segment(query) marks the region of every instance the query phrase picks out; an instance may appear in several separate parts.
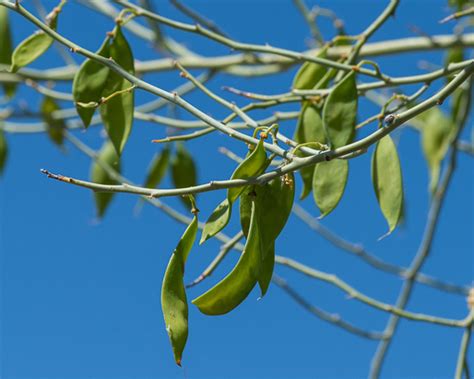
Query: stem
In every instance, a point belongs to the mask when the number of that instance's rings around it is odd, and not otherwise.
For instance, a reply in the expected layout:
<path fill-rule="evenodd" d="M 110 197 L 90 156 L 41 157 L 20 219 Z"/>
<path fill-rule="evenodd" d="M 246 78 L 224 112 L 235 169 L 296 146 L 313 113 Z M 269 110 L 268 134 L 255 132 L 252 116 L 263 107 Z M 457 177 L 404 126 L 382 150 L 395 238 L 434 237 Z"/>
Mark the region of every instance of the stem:
<path fill-rule="evenodd" d="M 471 7 L 464 10 L 456 12 L 450 15 L 439 21 L 441 24 L 445 23 L 449 21 L 458 19 L 463 17 L 468 16 L 474 15 L 474 7 Z"/>
<path fill-rule="evenodd" d="M 473 324 L 474 324 L 474 307 L 469 314 L 469 320 L 466 327 L 461 340 L 457 362 L 455 373 L 455 379 L 462 379 L 462 374 L 464 369 L 467 365 L 467 354 L 471 337 Z M 469 376 L 466 376 L 466 379 L 469 379 Z"/>
<path fill-rule="evenodd" d="M 291 59 L 297 62 L 303 62 L 307 61 L 319 64 L 327 67 L 349 72 L 353 69 L 352 65 L 344 64 L 310 55 L 297 52 L 286 49 L 260 45 L 243 43 L 232 40 L 210 30 L 205 28 L 198 24 L 194 25 L 176 21 L 151 12 L 127 1 L 121 0 L 115 0 L 116 3 L 128 8 L 132 9 L 139 15 L 147 17 L 174 28 L 185 31 L 201 35 L 236 50 L 259 53 L 270 53 Z M 358 72 L 361 74 L 373 77 L 378 77 L 377 71 L 361 68 Z"/>
<path fill-rule="evenodd" d="M 314 15 L 313 17 L 310 11 L 303 0 L 292 0 L 308 25 L 313 39 L 317 44 L 318 46 L 322 46 L 325 42 L 323 37 L 315 21 Z"/>
<path fill-rule="evenodd" d="M 430 323 L 445 326 L 460 328 L 464 328 L 469 320 L 467 319 L 455 320 L 417 313 L 407 311 L 399 307 L 384 303 L 368 296 L 360 292 L 341 279 L 334 275 L 317 270 L 301 264 L 292 259 L 280 256 L 276 256 L 275 262 L 292 268 L 310 277 L 329 283 L 347 293 L 350 297 L 374 308 L 380 310 L 390 313 L 399 317 L 403 317 L 410 320 Z M 387 339 L 389 336 L 387 333 Z"/>
<path fill-rule="evenodd" d="M 67 177 L 68 183 L 78 185 L 98 191 L 131 193 L 153 197 L 188 195 L 219 189 L 238 187 L 253 184 L 264 184 L 275 178 L 297 170 L 303 167 L 317 163 L 326 160 L 342 157 L 354 153 L 357 157 L 357 153 L 366 149 L 407 121 L 428 109 L 439 104 L 467 79 L 471 76 L 474 69 L 474 60 L 473 63 L 465 69 L 436 94 L 415 106 L 399 114 L 393 116 L 393 120 L 390 124 L 378 129 L 368 136 L 360 140 L 334 150 L 321 151 L 314 155 L 303 158 L 293 158 L 292 162 L 286 165 L 253 178 L 218 181 L 212 181 L 208 183 L 190 187 L 167 189 L 152 189 L 135 186 L 121 185 L 103 185 Z M 265 147 L 270 146 L 267 150 L 274 152 L 276 149 L 276 145 L 265 144 Z M 244 136 L 253 143 L 256 139 L 245 135 Z M 224 124 L 218 123 L 223 130 L 228 130 Z M 231 132 L 237 133 L 236 129 Z M 282 151 L 279 147 L 277 151 Z"/>
<path fill-rule="evenodd" d="M 368 252 L 362 245 L 350 242 L 344 239 L 321 224 L 317 218 L 311 216 L 303 207 L 298 204 L 294 204 L 292 212 L 312 229 L 332 244 L 342 250 L 356 256 L 369 265 L 377 269 L 403 278 L 407 277 L 409 270 L 407 268 L 388 263 L 380 259 L 376 256 Z M 469 293 L 470 286 L 461 286 L 445 282 L 420 272 L 415 275 L 414 279 L 418 282 L 436 289 L 465 296 Z"/>
<path fill-rule="evenodd" d="M 383 334 L 379 332 L 367 331 L 353 325 L 344 320 L 338 315 L 329 313 L 311 304 L 306 300 L 297 292 L 291 287 L 288 284 L 284 279 L 275 274 L 274 274 L 271 281 L 278 286 L 296 302 L 305 309 L 322 320 L 330 323 L 351 333 L 361 337 L 373 340 L 380 340 L 384 338 Z"/>
<path fill-rule="evenodd" d="M 65 38 L 39 20 L 20 5 L 17 6 L 4 0 L 0 0 L 0 5 L 3 5 L 15 11 L 23 16 L 56 40 L 80 54 L 86 57 L 102 64 L 129 81 L 137 87 L 167 100 L 172 103 L 178 105 L 214 128 L 230 136 L 246 143 L 254 145 L 258 144 L 259 140 L 234 130 L 229 130 L 226 126 L 192 105 L 183 99 L 176 93 L 171 93 L 150 84 L 129 73 L 111 60 L 101 56 L 79 46 Z M 276 145 L 265 143 L 265 148 L 269 151 L 283 157 L 291 159 L 293 156 Z M 296 156 L 294 159 L 299 160 Z"/>
<path fill-rule="evenodd" d="M 227 242 L 222 245 L 220 250 L 214 259 L 202 273 L 193 281 L 186 286 L 186 288 L 190 288 L 198 284 L 211 275 L 214 271 L 227 255 L 236 245 L 244 236 L 242 231 L 240 231 L 231 239 Z"/>

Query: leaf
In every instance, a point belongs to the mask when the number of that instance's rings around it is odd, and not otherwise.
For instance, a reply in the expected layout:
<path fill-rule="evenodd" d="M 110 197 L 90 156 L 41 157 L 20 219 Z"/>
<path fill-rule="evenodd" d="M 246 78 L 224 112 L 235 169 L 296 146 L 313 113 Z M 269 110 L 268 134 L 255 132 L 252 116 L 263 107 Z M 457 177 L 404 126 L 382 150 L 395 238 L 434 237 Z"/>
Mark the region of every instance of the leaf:
<path fill-rule="evenodd" d="M 232 208 L 232 204 L 228 203 L 230 202 L 227 196 L 214 210 L 209 217 L 204 226 L 200 240 L 200 244 L 204 243 L 205 241 L 214 236 L 222 230 L 228 223 L 231 217 Z"/>
<path fill-rule="evenodd" d="M 15 73 L 21 68 L 28 65 L 34 61 L 47 51 L 53 42 L 53 38 L 48 35 L 43 31 L 39 31 L 29 37 L 23 41 L 17 46 L 12 55 L 12 62 L 10 72 Z"/>
<path fill-rule="evenodd" d="M 212 213 L 204 226 L 200 242 L 201 244 L 221 231 L 228 223 L 231 216 L 232 206 L 246 186 L 242 187 L 233 187 L 228 189 L 226 199 L 221 202 Z M 238 179 L 245 179 L 259 175 L 261 173 L 265 170 L 267 163 L 267 159 L 265 150 L 263 146 L 263 140 L 260 141 L 251 153 L 240 163 L 231 176 L 231 180 Z"/>
<path fill-rule="evenodd" d="M 151 163 L 148 170 L 148 174 L 143 187 L 150 188 L 156 188 L 159 184 L 163 178 L 166 172 L 168 166 L 170 150 L 166 147 L 160 154 L 156 154 Z"/>
<path fill-rule="evenodd" d="M 230 273 L 221 281 L 202 295 L 192 301 L 193 304 L 197 306 L 202 313 L 209 315 L 221 315 L 229 312 L 240 304 L 249 294 L 257 282 L 260 272 L 262 260 L 259 233 L 259 224 L 256 215 L 256 204 L 252 201 L 252 206 L 248 237 L 243 251 L 236 265 Z"/>
<path fill-rule="evenodd" d="M 7 142 L 4 131 L 0 127 L 0 175 L 2 174 L 5 168 L 8 155 L 8 147 Z"/>
<path fill-rule="evenodd" d="M 198 223 L 197 217 L 195 216 L 181 238 L 169 261 L 162 284 L 161 297 L 162 310 L 166 328 L 170 341 L 176 363 L 181 366 L 182 355 L 188 336 L 188 307 L 187 300 L 183 278 L 184 274 L 185 263 L 196 238 Z"/>
<path fill-rule="evenodd" d="M 106 130 L 118 154 L 121 154 L 131 132 L 134 110 L 134 94 L 133 90 L 120 94 L 115 94 L 119 91 L 123 91 L 132 87 L 132 84 L 118 74 L 110 70 L 102 93 L 102 97 L 108 97 L 114 94 L 116 95 L 107 100 L 100 108 L 100 113 Z M 113 60 L 129 73 L 134 74 L 134 61 L 132 52 L 129 45 L 122 32 L 121 27 L 117 25 L 115 31 L 115 35 L 110 45 L 110 55 Z"/>
<path fill-rule="evenodd" d="M 21 68 L 30 64 L 46 52 L 55 40 L 42 30 L 38 30 L 20 43 L 15 49 L 12 54 L 10 72 L 15 73 Z M 49 26 L 55 31 L 57 26 L 58 13 L 54 11 L 50 15 L 52 16 L 49 22 Z"/>
<path fill-rule="evenodd" d="M 294 78 L 292 87 L 295 89 L 311 89 L 323 78 L 327 71 L 327 69 L 325 66 L 307 61 L 300 68 Z M 316 57 L 321 58 L 327 58 L 327 47 L 320 49 Z"/>
<path fill-rule="evenodd" d="M 93 163 L 91 170 L 91 181 L 96 183 L 105 184 L 116 184 L 116 181 L 110 177 L 106 170 L 103 169 L 100 163 L 109 167 L 120 173 L 120 159 L 115 150 L 113 144 L 108 140 L 101 149 L 98 155 L 97 161 Z M 115 193 L 107 193 L 95 192 L 94 194 L 98 218 L 102 218 Z"/>
<path fill-rule="evenodd" d="M 401 218 L 403 209 L 403 189 L 402 174 L 397 150 L 390 136 L 388 135 L 378 141 L 373 154 L 371 167 L 372 175 L 372 180 L 376 196 L 381 210 L 389 226 L 388 235 L 392 232 L 398 224 Z"/>
<path fill-rule="evenodd" d="M 456 132 L 455 127 L 451 120 L 438 108 L 432 108 L 416 117 L 416 123 L 421 133 L 422 150 L 428 165 L 430 176 L 430 182 L 429 186 L 430 192 L 434 191 L 438 183 L 440 174 L 441 164 L 447 152 L 452 139 Z"/>
<path fill-rule="evenodd" d="M 53 143 L 59 146 L 63 146 L 65 124 L 62 119 L 56 119 L 52 116 L 54 112 L 60 110 L 59 105 L 50 97 L 46 96 L 43 100 L 41 107 L 41 113 L 44 120 L 48 126 L 48 135 Z"/>
<path fill-rule="evenodd" d="M 299 144 L 310 142 L 315 142 L 326 143 L 326 138 L 320 111 L 316 106 L 306 103 L 303 107 L 299 117 L 297 126 L 294 137 L 294 140 Z M 300 174 L 303 182 L 303 189 L 300 195 L 300 199 L 303 199 L 308 196 L 312 189 L 312 179 L 315 165 L 305 167 L 300 170 Z"/>
<path fill-rule="evenodd" d="M 318 163 L 315 168 L 313 178 L 313 193 L 315 202 L 321 212 L 321 218 L 327 215 L 336 208 L 344 192 L 348 176 L 348 164 L 347 160 L 339 159 L 334 159 L 332 160 Z"/>
<path fill-rule="evenodd" d="M 343 78 L 334 88 L 328 96 L 324 105 L 322 118 L 328 141 L 333 149 L 346 145 L 354 139 L 357 113 L 358 97 L 356 83 L 355 72 L 352 71 Z"/>
<path fill-rule="evenodd" d="M 76 105 L 76 109 L 86 129 L 90 124 L 91 120 L 95 112 L 96 107 L 86 108 L 77 104 L 78 103 L 86 104 L 92 102 L 99 103 L 104 91 L 104 89 L 109 73 L 109 68 L 95 61 L 88 59 L 81 66 L 74 77 L 73 84 L 73 95 Z M 97 54 L 104 57 L 109 57 L 110 53 L 110 39 L 108 36 L 96 53 Z"/>
<path fill-rule="evenodd" d="M 0 64 L 11 65 L 11 59 L 13 50 L 12 45 L 12 38 L 10 29 L 9 24 L 8 12 L 8 8 L 4 7 L 0 7 Z M 16 88 L 16 83 L 3 83 L 2 85 L 6 96 L 10 98 L 14 95 Z"/>
<path fill-rule="evenodd" d="M 148 168 L 148 172 L 144 183 L 144 187 L 149 188 L 157 188 L 160 183 L 165 175 L 168 167 L 170 151 L 167 146 L 160 154 L 156 154 L 153 158 Z M 144 198 L 139 198 L 136 205 L 135 210 L 135 214 L 138 215 L 141 210 L 144 203 Z"/>
<path fill-rule="evenodd" d="M 469 1 L 471 0 L 448 0 L 448 2 L 449 6 L 453 7 L 457 7 L 458 10 L 462 10 L 463 9 L 465 5 L 469 4 Z"/>
<path fill-rule="evenodd" d="M 283 229 L 290 215 L 294 200 L 295 189 L 294 184 L 294 175 L 292 173 L 274 179 L 264 185 L 248 186 L 242 195 L 240 201 L 240 219 L 243 233 L 247 238 L 250 224 L 251 210 L 251 204 L 254 200 L 258 205 L 257 212 L 260 233 L 261 249 L 261 254 L 263 257 L 262 267 L 258 280 L 261 290 L 263 296 L 267 291 L 273 271 L 275 256 L 275 241 Z"/>
<path fill-rule="evenodd" d="M 262 173 L 262 169 L 267 168 L 267 158 L 263 143 L 261 139 L 254 149 L 239 165 L 235 170 L 231 177 L 231 180 L 238 179 L 247 179 L 253 177 Z M 235 187 L 229 188 L 227 196 L 230 203 L 235 202 L 243 191 L 245 186 L 240 187 Z"/>
<path fill-rule="evenodd" d="M 171 163 L 171 170 L 173 183 L 176 188 L 181 188 L 195 186 L 197 183 L 197 176 L 195 164 L 193 159 L 189 152 L 187 151 L 182 143 L 178 143 L 176 146 L 176 154 Z M 190 209 L 193 207 L 190 201 L 187 197 L 180 197 L 181 200 L 186 207 Z"/>

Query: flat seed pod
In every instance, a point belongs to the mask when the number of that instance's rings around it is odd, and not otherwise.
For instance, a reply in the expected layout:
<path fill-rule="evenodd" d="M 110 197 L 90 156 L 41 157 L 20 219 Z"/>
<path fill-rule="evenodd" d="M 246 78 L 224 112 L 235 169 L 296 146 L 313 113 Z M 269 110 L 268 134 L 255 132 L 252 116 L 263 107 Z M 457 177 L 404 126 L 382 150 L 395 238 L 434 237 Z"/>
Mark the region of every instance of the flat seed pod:
<path fill-rule="evenodd" d="M 310 142 L 316 142 L 325 143 L 326 138 L 320 110 L 315 106 L 308 103 L 303 106 L 301 111 L 294 137 L 294 140 L 299 144 Z M 303 182 L 303 188 L 300 195 L 300 199 L 306 198 L 312 190 L 312 179 L 315 166 L 311 166 L 305 167 L 300 170 L 300 174 Z"/>
<path fill-rule="evenodd" d="M 221 281 L 202 295 L 192 301 L 193 304 L 197 306 L 202 313 L 209 315 L 221 315 L 229 312 L 242 303 L 252 290 L 257 282 L 261 267 L 262 258 L 261 253 L 259 225 L 256 215 L 257 214 L 255 201 L 252 205 L 248 237 L 243 251 L 236 265 L 230 273 Z"/>
<path fill-rule="evenodd" d="M 41 30 L 39 30 L 21 42 L 15 49 L 12 54 L 10 72 L 15 73 L 21 68 L 30 64 L 46 52 L 52 44 L 54 39 Z M 56 29 L 57 25 L 58 13 L 53 13 L 48 25 L 54 30 Z"/>
<path fill-rule="evenodd" d="M 273 273 L 275 254 L 275 241 L 283 229 L 290 215 L 294 200 L 294 175 L 292 173 L 282 177 L 276 178 L 262 186 L 248 186 L 240 198 L 240 219 L 243 233 L 247 237 L 248 235 L 252 201 L 257 201 L 258 218 L 260 234 L 261 248 L 261 254 L 263 257 L 262 268 L 259 274 L 258 282 L 261 288 L 262 296 L 266 293 Z"/>
<path fill-rule="evenodd" d="M 53 117 L 53 113 L 60 110 L 59 106 L 54 99 L 46 96 L 43 100 L 41 107 L 41 113 L 44 120 L 48 126 L 48 135 L 53 143 L 59 146 L 63 146 L 65 125 L 64 120 L 60 119 L 56 119 Z"/>
<path fill-rule="evenodd" d="M 310 62 L 305 62 L 298 71 L 293 81 L 292 89 L 312 89 L 323 77 L 326 73 L 327 69 L 325 66 Z M 327 46 L 319 51 L 316 57 L 323 58 L 327 58 Z"/>
<path fill-rule="evenodd" d="M 357 113 L 358 99 L 356 84 L 355 72 L 352 71 L 343 78 L 334 88 L 328 96 L 324 105 L 322 117 L 325 130 L 328 142 L 333 149 L 346 145 L 354 139 Z"/>
<path fill-rule="evenodd" d="M 96 109 L 95 107 L 84 107 L 77 103 L 87 104 L 90 103 L 99 103 L 103 94 L 105 85 L 109 74 L 109 68 L 95 61 L 88 59 L 81 66 L 74 77 L 72 90 L 75 103 L 76 103 L 76 109 L 86 129 L 89 126 Z M 108 36 L 102 45 L 96 53 L 101 56 L 106 57 L 110 57 L 110 40 Z"/>
<path fill-rule="evenodd" d="M 215 209 L 207 220 L 202 233 L 200 244 L 201 244 L 221 231 L 228 223 L 230 219 L 233 204 L 241 194 L 245 187 L 234 187 L 228 189 L 227 196 Z M 230 179 L 244 179 L 258 175 L 266 168 L 267 160 L 266 153 L 263 144 L 263 140 L 261 140 L 254 149 L 239 165 L 235 170 Z"/>
<path fill-rule="evenodd" d="M 11 65 L 11 58 L 13 50 L 12 45 L 12 38 L 9 23 L 8 12 L 8 8 L 4 7 L 0 7 L 0 64 Z M 3 88 L 6 96 L 10 98 L 14 95 L 16 87 L 16 83 L 2 83 Z"/>
<path fill-rule="evenodd" d="M 197 176 L 196 167 L 193 159 L 190 153 L 186 149 L 182 143 L 178 143 L 176 146 L 176 154 L 171 162 L 171 166 L 172 180 L 175 188 L 181 188 L 195 186 L 197 183 Z M 193 207 L 190 201 L 187 197 L 180 197 L 180 198 L 184 205 L 190 209 Z"/>
<path fill-rule="evenodd" d="M 188 308 L 187 299 L 183 277 L 184 275 L 185 263 L 193 245 L 196 237 L 198 226 L 198 221 L 196 215 L 181 238 L 169 261 L 162 284 L 161 297 L 162 312 L 164 317 L 165 324 L 172 348 L 175 360 L 178 365 L 181 365 L 182 354 L 188 337 Z"/>
<path fill-rule="evenodd" d="M 315 168 L 313 178 L 313 193 L 315 202 L 321 212 L 321 218 L 327 215 L 335 209 L 343 195 L 346 186 L 348 175 L 348 164 L 347 160 L 339 159 L 334 159 L 332 160 L 318 163 Z"/>
<path fill-rule="evenodd" d="M 6 165 L 6 163 L 8 155 L 8 148 L 7 141 L 4 134 L 3 129 L 0 129 L 0 175 L 2 174 Z"/>
<path fill-rule="evenodd" d="M 116 171 L 120 173 L 120 159 L 116 152 L 114 147 L 110 141 L 107 141 L 101 149 L 97 159 L 98 162 L 94 162 L 91 169 L 91 181 L 102 184 L 116 184 L 116 183 L 101 166 L 99 162 L 109 166 Z M 102 218 L 114 195 L 114 193 L 96 192 L 94 194 L 98 218 Z"/>
<path fill-rule="evenodd" d="M 107 102 L 101 105 L 100 110 L 101 117 L 108 135 L 120 156 L 131 132 L 133 120 L 134 108 L 134 91 L 132 90 L 114 96 L 108 99 Z M 134 74 L 134 58 L 130 47 L 122 32 L 121 27 L 117 25 L 114 36 L 110 44 L 110 55 L 113 60 L 129 73 Z M 132 87 L 132 83 L 110 70 L 103 90 L 102 97 L 108 97 L 120 91 L 124 91 Z"/>
<path fill-rule="evenodd" d="M 156 154 L 149 166 L 148 173 L 143 187 L 150 188 L 156 188 L 159 184 L 165 175 L 168 167 L 169 157 L 170 153 L 169 148 L 165 148 L 160 154 Z"/>
<path fill-rule="evenodd" d="M 373 153 L 371 170 L 374 189 L 380 208 L 389 226 L 388 235 L 393 231 L 400 221 L 403 209 L 403 186 L 401 168 L 397 150 L 390 136 L 387 135 L 378 142 Z"/>

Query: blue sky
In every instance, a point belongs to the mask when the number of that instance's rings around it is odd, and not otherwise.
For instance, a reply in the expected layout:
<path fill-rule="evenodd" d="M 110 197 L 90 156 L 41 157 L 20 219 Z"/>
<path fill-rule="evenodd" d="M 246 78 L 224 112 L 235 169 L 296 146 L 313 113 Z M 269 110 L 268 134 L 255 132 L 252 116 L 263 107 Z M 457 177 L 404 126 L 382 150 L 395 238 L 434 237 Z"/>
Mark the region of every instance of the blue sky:
<path fill-rule="evenodd" d="M 8 135 L 11 154 L 5 174 L 0 180 L 1 325 L 0 377 L 8 378 L 343 378 L 366 377 L 377 342 L 362 339 L 314 317 L 295 303 L 274 284 L 265 298 L 259 301 L 257 290 L 234 312 L 220 317 L 206 317 L 190 306 L 190 333 L 181 369 L 174 364 L 162 317 L 159 297 L 161 281 L 168 259 L 185 227 L 148 205 L 138 216 L 132 214 L 137 199 L 131 195 L 116 196 L 102 223 L 94 222 L 93 195 L 87 190 L 48 180 L 38 172 L 42 168 L 81 178 L 89 177 L 90 161 L 69 144 L 64 153 L 52 145 L 45 135 Z M 419 135 L 409 129 L 397 133 L 407 201 L 406 224 L 381 242 L 376 241 L 387 226 L 378 208 L 370 180 L 370 153 L 351 161 L 348 187 L 339 207 L 322 223 L 352 241 L 359 242 L 381 259 L 408 266 L 421 239 L 429 203 L 427 167 L 420 151 Z M 457 170 L 447 196 L 434 246 L 422 271 L 460 284 L 470 284 L 473 279 L 473 159 L 460 153 Z M 193 7 L 215 21 L 236 40 L 304 50 L 309 30 L 291 1 L 222 1 L 193 1 Z M 335 248 L 293 216 L 277 242 L 277 252 L 323 271 L 336 274 L 361 291 L 384 302 L 395 302 L 402 279 L 376 271 L 357 259 Z M 452 378 L 462 331 L 403 320 L 385 362 L 383 378 Z M 383 330 L 389 315 L 352 300 L 330 285 L 313 280 L 278 265 L 275 270 L 312 303 L 369 330 Z M 418 0 L 402 3 L 395 18 L 388 21 L 372 40 L 413 36 L 412 25 L 429 34 L 451 33 L 452 24 L 438 25 L 438 20 L 449 14 L 445 1 Z M 59 31 L 82 46 L 95 50 L 113 23 L 70 0 L 59 19 Z M 216 133 L 185 145 L 196 156 L 200 182 L 229 177 L 235 165 L 216 150 L 223 145 L 243 156 L 246 147 Z M 123 156 L 124 176 L 142 183 L 149 160 L 161 147 L 148 142 L 165 134 L 163 126 L 137 121 Z M 409 310 L 460 319 L 468 313 L 464 298 L 416 284 Z M 209 83 L 212 89 L 243 106 L 247 101 L 219 90 L 223 84 L 270 94 L 289 90 L 295 70 L 276 76 L 253 79 L 222 76 Z M 331 7 L 345 21 L 348 33 L 358 33 L 382 11 L 386 1 L 320 1 L 318 5 Z M 439 66 L 443 61 L 441 53 L 418 53 L 378 59 L 384 72 L 393 75 L 406 75 L 424 72 L 417 63 L 425 59 Z M 220 245 L 213 240 L 192 250 L 186 272 L 187 281 L 194 279 L 214 257 Z M 228 49 L 198 37 L 165 28 L 165 32 L 204 55 L 229 54 Z M 222 278 L 236 261 L 238 255 L 232 253 L 209 280 L 190 290 L 188 298 L 194 298 Z M 226 115 L 227 111 L 196 91 L 185 98 L 217 118 Z M 169 91 L 185 81 L 176 73 L 158 73 L 145 77 L 152 83 Z M 225 192 L 199 195 L 200 219 L 204 221 Z M 136 60 L 157 59 L 158 54 L 128 32 Z M 37 109 L 41 98 L 24 87 L 13 102 Z M 12 15 L 15 44 L 34 29 L 17 15 Z M 95 149 L 103 143 L 99 127 L 75 134 Z M 64 64 L 53 49 L 31 67 L 55 67 Z M 187 22 L 167 1 L 156 1 L 160 13 Z M 378 108 L 362 100 L 359 119 L 375 114 Z M 302 203 L 315 217 L 318 213 L 310 197 Z M 290 136 L 295 126 L 293 121 L 282 123 L 281 129 Z M 238 220 L 232 220 L 226 232 L 232 236 L 238 229 Z M 148 93 L 137 93 L 137 104 L 153 99 Z M 178 199 L 165 199 L 166 203 L 185 211 Z M 320 26 L 327 37 L 333 31 L 327 21 Z M 23 5 L 33 11 L 34 1 L 23 1 Z M 175 110 L 179 117 L 191 119 L 183 110 Z M 43 3 L 50 9 L 57 3 L 49 0 Z M 162 186 L 171 186 L 168 176 Z M 255 112 L 255 118 L 269 113 Z M 469 139 L 470 129 L 462 135 Z M 287 105 L 280 110 L 296 109 Z M 437 81 L 433 91 L 443 83 Z"/>

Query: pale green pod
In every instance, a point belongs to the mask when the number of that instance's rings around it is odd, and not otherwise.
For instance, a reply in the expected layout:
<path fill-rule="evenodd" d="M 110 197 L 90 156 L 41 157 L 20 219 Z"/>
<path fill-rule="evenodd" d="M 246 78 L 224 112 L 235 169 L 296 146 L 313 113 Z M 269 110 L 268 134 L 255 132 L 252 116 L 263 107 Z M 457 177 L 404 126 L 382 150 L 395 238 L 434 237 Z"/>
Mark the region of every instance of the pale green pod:
<path fill-rule="evenodd" d="M 197 306 L 202 313 L 209 315 L 221 315 L 229 312 L 242 303 L 252 290 L 257 282 L 261 269 L 262 261 L 259 223 L 256 215 L 257 213 L 255 201 L 252 206 L 248 236 L 244 249 L 237 263 L 231 272 L 222 280 L 202 295 L 192 301 L 193 304 Z"/>
<path fill-rule="evenodd" d="M 12 39 L 9 21 L 8 12 L 8 8 L 4 7 L 0 7 L 0 63 L 6 65 L 11 65 L 11 61 L 13 50 L 12 43 Z M 10 98 L 14 95 L 16 88 L 16 83 L 2 83 L 3 88 L 6 96 Z"/>
<path fill-rule="evenodd" d="M 301 110 L 294 137 L 294 140 L 299 144 L 310 142 L 318 142 L 322 144 L 326 142 L 326 138 L 321 115 L 321 110 L 307 102 Z M 303 183 L 303 188 L 300 195 L 300 199 L 306 198 L 312 190 L 312 179 L 315 166 L 311 165 L 300 169 L 300 173 Z M 301 156 L 303 154 L 297 154 Z"/>
<path fill-rule="evenodd" d="M 165 148 L 160 154 L 156 154 L 152 160 L 149 167 L 147 176 L 144 183 L 144 187 L 149 188 L 156 188 L 160 183 L 166 173 L 168 166 L 170 152 L 169 148 Z"/>
<path fill-rule="evenodd" d="M 46 96 L 43 100 L 41 107 L 41 113 L 44 120 L 48 126 L 48 135 L 51 141 L 57 145 L 62 147 L 64 140 L 64 131 L 66 127 L 64 120 L 60 119 L 56 119 L 53 117 L 53 113 L 60 110 L 59 106 L 53 98 Z"/>
<path fill-rule="evenodd" d="M 372 174 L 372 181 L 377 199 L 381 210 L 389 226 L 388 234 L 393 231 L 400 221 L 403 211 L 403 203 L 404 199 L 403 192 L 403 185 L 401 168 L 397 150 L 390 136 L 388 135 L 377 142 L 372 158 L 371 170 Z"/>
<path fill-rule="evenodd" d="M 333 149 L 343 146 L 349 143 L 353 140 L 355 133 L 355 128 L 357 115 L 358 99 L 355 72 L 352 71 L 343 78 L 334 88 L 328 96 L 325 102 L 323 109 L 322 119 L 328 142 Z"/>
<path fill-rule="evenodd" d="M 202 233 L 200 244 L 201 244 L 221 231 L 229 222 L 231 215 L 233 202 L 238 199 L 245 187 L 234 187 L 228 189 L 227 196 L 215 209 L 207 220 Z M 261 140 L 254 149 L 237 167 L 231 177 L 231 179 L 246 179 L 258 175 L 263 172 L 267 165 L 267 158 L 265 150 L 263 146 L 263 140 Z"/>
<path fill-rule="evenodd" d="M 293 205 L 295 192 L 294 179 L 294 174 L 292 173 L 284 176 L 276 178 L 263 185 L 248 186 L 241 196 L 240 201 L 240 220 L 243 232 L 246 237 L 248 236 L 250 221 L 252 200 L 257 203 L 258 217 L 261 246 L 261 254 L 263 257 L 262 267 L 258 277 L 258 282 L 261 289 L 262 296 L 264 296 L 269 286 L 273 271 L 275 256 L 275 243 L 277 238 L 283 229 L 290 215 Z"/>
<path fill-rule="evenodd" d="M 197 183 L 197 172 L 195 163 L 192 156 L 181 142 L 176 145 L 176 153 L 171 162 L 171 168 L 172 180 L 175 188 L 179 188 L 195 186 Z M 191 209 L 192 205 L 190 201 L 187 197 L 180 197 L 180 199 L 187 208 Z"/>
<path fill-rule="evenodd" d="M 306 61 L 300 68 L 294 78 L 292 88 L 295 89 L 311 89 L 323 78 L 327 71 L 327 67 L 319 64 Z M 319 51 L 316 57 L 321 58 L 327 58 L 327 46 Z"/>
<path fill-rule="evenodd" d="M 421 134 L 422 150 L 428 166 L 430 175 L 430 181 L 429 186 L 430 192 L 433 192 L 439 181 L 440 172 L 441 168 L 441 164 L 449 148 L 449 146 L 456 131 L 455 124 L 438 108 L 432 108 L 418 116 L 414 120 Z"/>
<path fill-rule="evenodd" d="M 185 263 L 193 245 L 197 234 L 198 226 L 198 221 L 196 215 L 182 236 L 169 261 L 163 280 L 161 292 L 161 304 L 166 330 L 168 334 L 176 363 L 181 366 L 182 355 L 188 336 L 188 308 L 187 299 L 184 282 L 184 275 Z"/>
<path fill-rule="evenodd" d="M 315 202 L 321 212 L 321 218 L 327 215 L 335 209 L 342 197 L 344 193 L 348 177 L 348 173 L 349 169 L 347 160 L 341 159 L 334 159 L 332 160 L 318 163 L 315 168 L 313 178 L 313 193 Z"/>
<path fill-rule="evenodd" d="M 42 29 L 34 33 L 21 42 L 15 49 L 12 54 L 10 72 L 15 73 L 21 68 L 28 65 L 37 59 L 46 52 L 55 40 L 47 34 Z M 49 25 L 55 31 L 57 26 L 58 13 L 55 13 L 49 23 Z"/>
<path fill-rule="evenodd" d="M 74 100 L 76 104 L 76 109 L 86 129 L 89 126 L 96 109 L 95 107 L 85 107 L 80 104 L 96 103 L 99 104 L 103 95 L 105 86 L 109 73 L 109 68 L 93 60 L 88 59 L 82 64 L 74 77 L 72 91 Z M 104 57 L 109 57 L 110 53 L 110 48 L 109 46 L 110 40 L 108 36 L 102 45 L 96 53 L 97 54 Z"/>
<path fill-rule="evenodd" d="M 121 154 L 131 132 L 133 122 L 134 106 L 134 92 L 131 88 L 133 84 L 121 76 L 109 69 L 109 73 L 101 96 L 105 98 L 122 91 L 126 91 L 110 98 L 100 106 L 100 112 L 104 126 L 110 139 L 115 147 L 118 154 Z M 117 25 L 114 36 L 110 44 L 110 55 L 112 59 L 130 74 L 134 74 L 134 60 L 131 48 L 122 32 L 121 26 Z M 124 90 L 130 89 L 129 92 Z"/>

